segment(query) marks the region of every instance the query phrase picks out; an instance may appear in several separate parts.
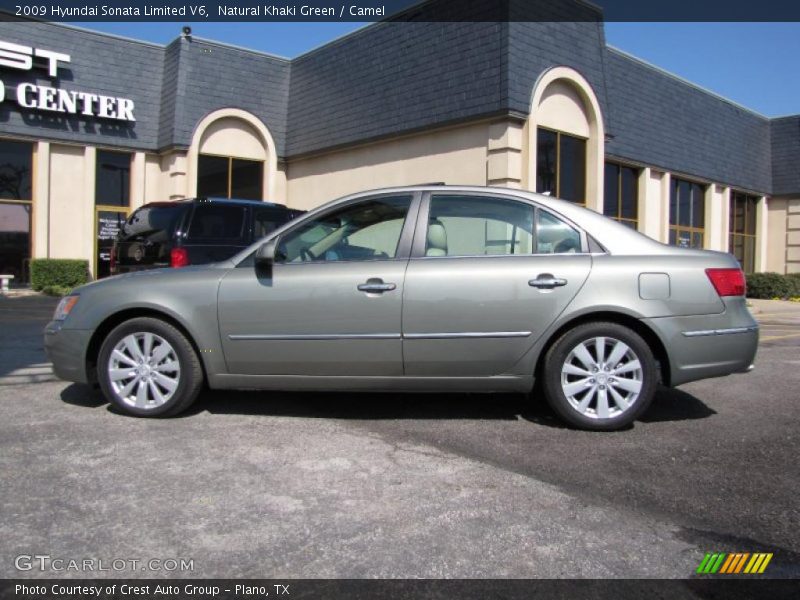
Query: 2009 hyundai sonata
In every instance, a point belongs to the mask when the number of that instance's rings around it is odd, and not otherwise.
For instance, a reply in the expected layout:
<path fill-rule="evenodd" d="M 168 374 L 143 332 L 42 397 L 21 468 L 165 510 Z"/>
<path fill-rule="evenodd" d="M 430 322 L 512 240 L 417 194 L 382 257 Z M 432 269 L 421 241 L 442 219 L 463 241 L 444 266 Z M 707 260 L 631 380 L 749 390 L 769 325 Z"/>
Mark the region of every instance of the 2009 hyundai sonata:
<path fill-rule="evenodd" d="M 45 346 L 59 378 L 100 385 L 107 398 L 122 411 L 137 416 L 175 415 L 189 407 L 205 384 L 214 389 L 529 392 L 537 379 L 552 408 L 568 423 L 585 429 L 612 430 L 629 424 L 647 408 L 659 383 L 669 386 L 749 370 L 756 354 L 759 329 L 746 307 L 744 274 L 730 254 L 665 246 L 599 214 L 567 202 L 522 191 L 494 188 L 424 186 L 382 190 L 350 196 L 318 208 L 278 230 L 225 263 L 132 273 L 85 285 L 61 301 L 45 332 Z"/>

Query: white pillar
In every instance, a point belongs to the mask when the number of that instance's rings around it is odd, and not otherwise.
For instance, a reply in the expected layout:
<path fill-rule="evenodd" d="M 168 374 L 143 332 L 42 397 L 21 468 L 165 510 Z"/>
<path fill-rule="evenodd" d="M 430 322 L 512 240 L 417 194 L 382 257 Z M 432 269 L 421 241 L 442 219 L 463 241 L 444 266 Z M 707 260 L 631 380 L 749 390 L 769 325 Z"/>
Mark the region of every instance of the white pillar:
<path fill-rule="evenodd" d="M 146 175 L 145 154 L 142 152 L 136 152 L 133 156 L 131 167 L 130 205 L 131 210 L 134 210 L 146 202 Z"/>
<path fill-rule="evenodd" d="M 83 167 L 84 179 L 83 185 L 84 189 L 82 228 L 82 247 L 81 256 L 88 257 L 90 273 L 94 274 L 95 263 L 96 223 L 95 199 L 96 148 L 88 145 L 84 150 L 84 163 Z"/>
<path fill-rule="evenodd" d="M 756 207 L 756 241 L 754 263 L 755 272 L 762 272 L 767 271 L 767 266 L 768 248 L 767 244 L 768 240 L 768 197 L 762 196 L 759 200 Z"/>
<path fill-rule="evenodd" d="M 660 200 L 661 222 L 660 226 L 661 230 L 660 242 L 668 243 L 669 239 L 669 221 L 670 217 L 669 212 L 670 208 L 671 188 L 671 173 L 665 172 L 661 178 L 660 193 Z"/>
<path fill-rule="evenodd" d="M 32 233 L 33 239 L 32 258 L 48 258 L 50 254 L 50 229 L 49 224 L 50 190 L 50 143 L 41 141 L 36 144 L 34 170 L 35 176 L 33 184 L 33 214 Z"/>
<path fill-rule="evenodd" d="M 728 229 L 726 205 L 729 203 L 730 189 L 720 185 L 712 184 L 708 186 L 705 195 L 705 248 L 720 251 L 727 251 L 728 247 Z"/>
<path fill-rule="evenodd" d="M 487 151 L 487 165 L 486 184 L 490 186 L 496 186 L 518 188 L 522 188 L 522 174 L 523 128 L 522 124 L 508 121 L 503 121 L 489 125 Z"/>

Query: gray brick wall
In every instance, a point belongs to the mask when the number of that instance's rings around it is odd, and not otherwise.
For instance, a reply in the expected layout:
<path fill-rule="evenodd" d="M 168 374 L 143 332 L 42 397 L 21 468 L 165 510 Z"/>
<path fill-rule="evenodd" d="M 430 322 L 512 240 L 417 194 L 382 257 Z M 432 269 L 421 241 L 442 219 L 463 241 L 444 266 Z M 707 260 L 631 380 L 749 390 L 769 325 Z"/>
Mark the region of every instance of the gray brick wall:
<path fill-rule="evenodd" d="M 515 22 L 509 24 L 508 49 L 508 77 L 507 104 L 510 109 L 528 115 L 533 88 L 540 75 L 550 68 L 557 66 L 567 66 L 576 70 L 589 82 L 598 98 L 603 114 L 608 117 L 604 75 L 605 43 L 602 24 L 594 22 Z"/>
<path fill-rule="evenodd" d="M 538 77 L 551 66 L 566 65 L 578 70 L 592 84 L 603 110 L 607 132 L 613 136 L 606 147 L 609 156 L 631 160 L 759 192 L 800 193 L 800 116 L 770 121 L 605 46 L 602 24 L 594 22 L 426 22 L 430 15 L 417 6 L 410 23 L 384 22 L 371 26 L 291 61 L 198 39 L 180 39 L 161 47 L 46 23 L 0 21 L 0 39 L 70 53 L 73 61 L 55 85 L 134 99 L 137 123 L 131 124 L 20 110 L 12 100 L 0 104 L 0 133 L 152 151 L 189 145 L 196 123 L 212 110 L 234 106 L 256 114 L 270 129 L 282 158 L 490 115 L 528 112 L 532 89 Z M 0 76 L 10 90 L 21 80 L 53 84 L 42 70 L 25 74 L 3 68 Z M 512 12 L 539 6 L 543 0 L 512 1 Z M 433 3 L 437 10 L 454 4 Z"/>
<path fill-rule="evenodd" d="M 503 31 L 507 26 L 501 23 L 425 23 L 380 23 L 293 61 L 289 108 L 287 154 L 294 155 L 399 132 L 413 130 L 499 111 L 502 107 L 502 55 Z"/>
<path fill-rule="evenodd" d="M 26 110 L 10 99 L 0 104 L 0 131 L 8 134 L 134 149 L 156 150 L 174 146 L 188 147 L 195 125 L 208 113 L 219 108 L 235 107 L 250 111 L 262 120 L 272 132 L 280 156 L 284 153 L 290 65 L 288 61 L 257 53 L 198 40 L 190 41 L 179 38 L 165 48 L 51 24 L 22 21 L 0 22 L 0 39 L 21 44 L 37 46 L 71 55 L 71 62 L 53 81 L 42 68 L 25 73 L 3 68 L 0 76 L 12 94 L 18 82 L 28 81 L 115 96 L 129 97 L 134 101 L 136 122 L 132 123 Z"/>
<path fill-rule="evenodd" d="M 180 39 L 172 44 L 177 45 L 178 75 L 167 78 L 165 69 L 165 94 L 170 98 L 174 98 L 174 117 L 170 127 L 169 118 L 163 125 L 166 129 L 159 142 L 160 146 L 188 146 L 197 123 L 210 112 L 222 108 L 238 108 L 251 112 L 265 124 L 273 136 L 279 156 L 285 155 L 286 119 L 289 91 L 290 62 L 285 60 L 197 39 L 191 41 Z M 173 90 L 166 90 L 169 85 L 173 85 Z"/>
<path fill-rule="evenodd" d="M 800 194 L 800 115 L 774 119 L 771 123 L 772 163 L 773 191 L 774 195 L 791 194 Z"/>
<path fill-rule="evenodd" d="M 158 135 L 164 49 L 159 47 L 44 23 L 18 21 L 0 22 L 0 40 L 71 54 L 71 63 L 59 71 L 57 80 L 49 78 L 45 70 L 36 68 L 27 72 L 3 69 L 0 74 L 8 93 L 13 94 L 17 83 L 28 82 L 113 96 L 130 97 L 135 103 L 135 123 L 35 111 L 21 109 L 13 99 L 6 99 L 0 106 L 0 131 L 7 134 L 130 148 L 155 148 Z"/>
<path fill-rule="evenodd" d="M 613 50 L 608 50 L 606 59 L 610 124 L 608 131 L 615 138 L 605 146 L 608 154 L 649 164 L 758 192 L 768 193 L 772 190 L 771 169 L 770 125 L 768 120 Z"/>

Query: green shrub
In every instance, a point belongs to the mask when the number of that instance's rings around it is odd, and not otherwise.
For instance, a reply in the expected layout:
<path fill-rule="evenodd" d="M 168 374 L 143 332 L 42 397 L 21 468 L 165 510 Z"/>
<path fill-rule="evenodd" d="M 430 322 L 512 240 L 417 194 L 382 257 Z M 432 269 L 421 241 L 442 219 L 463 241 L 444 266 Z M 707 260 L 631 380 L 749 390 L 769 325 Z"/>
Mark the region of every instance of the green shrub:
<path fill-rule="evenodd" d="M 76 259 L 33 259 L 30 266 L 31 276 L 31 285 L 34 290 L 41 291 L 58 293 L 64 290 L 68 293 L 72 289 L 88 282 L 89 278 L 88 261 Z"/>
<path fill-rule="evenodd" d="M 800 278 L 792 276 L 783 275 L 776 273 L 756 273 L 747 276 L 747 296 L 751 298 L 760 299 L 786 299 L 800 296 Z"/>
<path fill-rule="evenodd" d="M 53 296 L 57 296 L 61 297 L 70 294 L 73 288 L 66 286 L 58 286 L 52 285 L 50 286 L 44 286 L 41 291 L 47 295 Z"/>

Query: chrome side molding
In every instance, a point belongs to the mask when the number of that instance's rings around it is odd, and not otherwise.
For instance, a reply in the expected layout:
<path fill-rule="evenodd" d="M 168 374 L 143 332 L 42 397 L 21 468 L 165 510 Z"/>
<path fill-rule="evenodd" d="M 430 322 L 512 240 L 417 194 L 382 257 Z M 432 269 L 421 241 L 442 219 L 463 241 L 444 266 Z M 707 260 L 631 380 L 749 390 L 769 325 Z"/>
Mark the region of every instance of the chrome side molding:
<path fill-rule="evenodd" d="M 695 337 L 712 336 L 736 334 L 747 333 L 760 330 L 757 324 L 756 326 L 741 327 L 721 329 L 689 331 L 682 332 L 682 335 L 686 337 Z"/>

